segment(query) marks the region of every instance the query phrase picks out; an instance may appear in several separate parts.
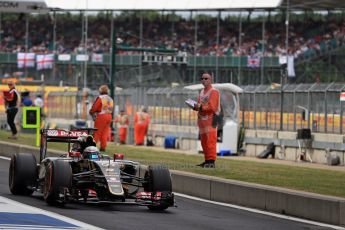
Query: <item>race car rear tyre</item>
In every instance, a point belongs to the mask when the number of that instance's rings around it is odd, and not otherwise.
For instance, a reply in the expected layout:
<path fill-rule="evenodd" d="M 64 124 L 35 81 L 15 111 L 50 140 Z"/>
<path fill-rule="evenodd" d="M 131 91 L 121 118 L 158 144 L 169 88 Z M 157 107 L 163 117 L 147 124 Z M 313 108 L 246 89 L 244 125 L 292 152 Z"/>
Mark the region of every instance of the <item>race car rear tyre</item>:
<path fill-rule="evenodd" d="M 30 195 L 35 191 L 31 188 L 35 186 L 37 178 L 37 165 L 36 160 L 33 154 L 27 153 L 15 153 L 11 158 L 9 172 L 9 187 L 12 194 L 17 195 Z"/>
<path fill-rule="evenodd" d="M 145 174 L 145 178 L 147 182 L 144 187 L 144 191 L 149 192 L 172 192 L 172 185 L 170 173 L 169 169 L 164 166 L 157 165 L 155 166 L 149 166 L 148 169 Z M 164 210 L 166 209 L 170 206 L 166 204 L 161 204 L 163 205 L 156 205 L 149 206 L 147 207 L 151 210 Z"/>
<path fill-rule="evenodd" d="M 57 160 L 50 162 L 46 169 L 45 179 L 43 193 L 45 201 L 50 205 L 61 205 L 65 204 L 66 199 L 65 201 L 64 197 L 66 189 L 70 188 L 72 181 L 72 170 L 69 162 L 61 160 Z M 62 194 L 62 196 L 59 195 Z"/>

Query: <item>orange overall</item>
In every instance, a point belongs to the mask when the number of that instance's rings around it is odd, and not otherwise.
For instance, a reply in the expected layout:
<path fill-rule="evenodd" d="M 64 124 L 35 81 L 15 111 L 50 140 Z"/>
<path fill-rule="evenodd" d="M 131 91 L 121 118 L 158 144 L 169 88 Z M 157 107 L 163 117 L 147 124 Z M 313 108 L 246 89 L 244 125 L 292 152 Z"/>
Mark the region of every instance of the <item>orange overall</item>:
<path fill-rule="evenodd" d="M 144 139 L 146 135 L 148 130 L 148 126 L 150 122 L 150 118 L 148 114 L 145 112 L 138 112 L 135 114 L 134 121 L 134 134 L 135 144 L 138 145 L 143 145 L 144 143 Z"/>
<path fill-rule="evenodd" d="M 216 148 L 217 142 L 217 128 L 212 128 L 212 119 L 215 113 L 219 112 L 219 91 L 213 88 L 210 84 L 200 92 L 199 96 L 198 101 L 201 105 L 201 109 L 198 113 L 198 122 L 199 132 L 201 140 L 201 144 L 203 149 L 205 160 L 216 160 L 217 152 Z"/>
<path fill-rule="evenodd" d="M 128 115 L 125 114 L 121 115 L 121 114 L 116 117 L 114 122 L 117 123 L 118 123 L 119 137 L 120 143 L 125 144 L 126 142 L 127 137 L 127 133 L 129 122 L 129 120 Z"/>
<path fill-rule="evenodd" d="M 107 144 L 107 140 L 110 134 L 110 126 L 112 119 L 112 114 L 114 106 L 113 100 L 107 95 L 101 95 L 97 97 L 97 98 L 89 112 L 91 115 L 97 113 L 97 115 L 94 123 L 94 127 L 98 129 L 94 134 L 94 139 L 97 144 L 99 140 L 100 142 L 100 150 L 105 150 Z"/>

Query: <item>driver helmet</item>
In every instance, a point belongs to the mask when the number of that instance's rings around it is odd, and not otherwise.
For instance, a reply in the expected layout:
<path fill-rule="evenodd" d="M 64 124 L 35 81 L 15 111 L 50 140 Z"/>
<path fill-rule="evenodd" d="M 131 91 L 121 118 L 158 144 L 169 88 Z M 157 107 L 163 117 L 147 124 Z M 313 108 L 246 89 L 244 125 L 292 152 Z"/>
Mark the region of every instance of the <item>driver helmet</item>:
<path fill-rule="evenodd" d="M 100 153 L 98 148 L 94 146 L 89 146 L 85 148 L 83 152 L 83 158 L 86 159 L 95 160 L 99 160 L 100 158 Z"/>

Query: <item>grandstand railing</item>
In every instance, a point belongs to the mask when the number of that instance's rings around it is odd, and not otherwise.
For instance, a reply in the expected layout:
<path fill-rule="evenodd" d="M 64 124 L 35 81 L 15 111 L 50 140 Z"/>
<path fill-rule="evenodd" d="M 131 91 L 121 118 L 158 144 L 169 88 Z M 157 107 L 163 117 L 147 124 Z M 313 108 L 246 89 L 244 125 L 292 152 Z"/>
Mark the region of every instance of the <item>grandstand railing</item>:
<path fill-rule="evenodd" d="M 239 66 L 244 67 L 248 66 L 248 56 L 223 56 L 219 57 L 213 56 L 187 56 L 186 59 L 187 59 L 186 63 L 188 66 L 207 67 L 214 67 L 217 65 L 220 67 L 237 67 Z M 125 55 L 121 54 L 116 56 L 116 64 L 120 66 L 138 66 L 144 59 L 144 55 L 132 54 L 134 55 Z M 279 57 L 262 57 L 259 66 L 270 67 L 279 67 Z M 0 63 L 15 64 L 17 63 L 17 53 L 0 53 Z M 94 62 L 90 57 L 88 62 L 87 60 L 88 65 L 110 65 L 110 54 L 105 53 L 103 56 L 103 60 L 101 61 Z M 82 61 L 76 61 L 76 54 L 71 54 L 71 61 L 59 61 L 56 54 L 55 57 L 55 63 L 60 64 L 78 64 L 85 63 Z M 164 63 L 164 61 L 161 62 Z"/>

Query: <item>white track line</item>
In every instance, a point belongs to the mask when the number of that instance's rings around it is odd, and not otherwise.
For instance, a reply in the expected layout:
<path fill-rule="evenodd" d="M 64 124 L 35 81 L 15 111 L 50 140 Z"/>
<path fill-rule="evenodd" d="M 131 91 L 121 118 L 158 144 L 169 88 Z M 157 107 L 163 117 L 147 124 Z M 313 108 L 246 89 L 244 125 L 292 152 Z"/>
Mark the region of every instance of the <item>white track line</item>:
<path fill-rule="evenodd" d="M 77 228 L 70 228 L 73 229 L 89 229 L 96 230 L 103 229 L 92 225 L 84 223 L 80 221 L 52 212 L 42 209 L 34 207 L 24 204 L 18 202 L 4 197 L 0 197 L 1 206 L 4 206 L 2 207 L 9 205 L 8 209 L 11 209 L 12 212 L 17 212 L 15 211 L 16 209 L 18 213 L 24 213 L 41 214 L 52 217 L 53 218 L 64 221 L 71 224 L 78 226 Z M 50 229 L 59 229 L 57 228 L 59 227 L 55 228 L 50 227 Z"/>
<path fill-rule="evenodd" d="M 7 160 L 11 160 L 11 158 L 2 156 L 0 156 L 0 159 Z"/>
<path fill-rule="evenodd" d="M 309 224 L 324 227 L 326 227 L 338 230 L 345 230 L 345 228 L 340 226 L 332 225 L 303 219 L 289 216 L 275 213 L 273 213 L 256 209 L 239 206 L 220 202 L 212 201 L 196 197 L 174 192 L 174 194 L 181 197 L 198 201 L 200 201 L 213 204 L 232 208 L 243 210 L 254 213 L 266 215 L 282 219 Z"/>
<path fill-rule="evenodd" d="M 41 214 L 55 218 L 75 225 L 80 227 L 76 229 L 85 229 L 96 230 L 103 229 L 92 225 L 87 224 L 82 222 L 62 215 L 52 212 L 20 203 L 16 201 L 3 197 L 0 196 L 0 201 L 1 205 L 7 204 L 11 205 L 8 207 L 7 211 L 23 213 L 31 213 L 35 214 L 36 213 Z M 10 160 L 12 158 L 0 156 L 0 159 L 6 160 Z M 19 228 L 15 228 L 14 226 L 14 229 L 20 229 L 26 226 L 22 226 Z M 10 229 L 11 229 L 9 225 L 8 227 Z"/>
<path fill-rule="evenodd" d="M 0 196 L 0 200 L 3 206 L 7 204 L 11 206 L 7 207 L 13 212 L 15 212 L 14 208 L 15 209 L 16 209 L 18 213 L 26 213 L 41 214 L 52 217 L 53 218 L 64 221 L 71 224 L 78 226 L 77 228 L 72 228 L 75 229 L 83 229 L 98 230 L 103 229 L 92 225 L 87 224 L 82 222 L 62 215 L 45 210 L 35 207 L 20 203 L 16 201 L 3 197 Z"/>

